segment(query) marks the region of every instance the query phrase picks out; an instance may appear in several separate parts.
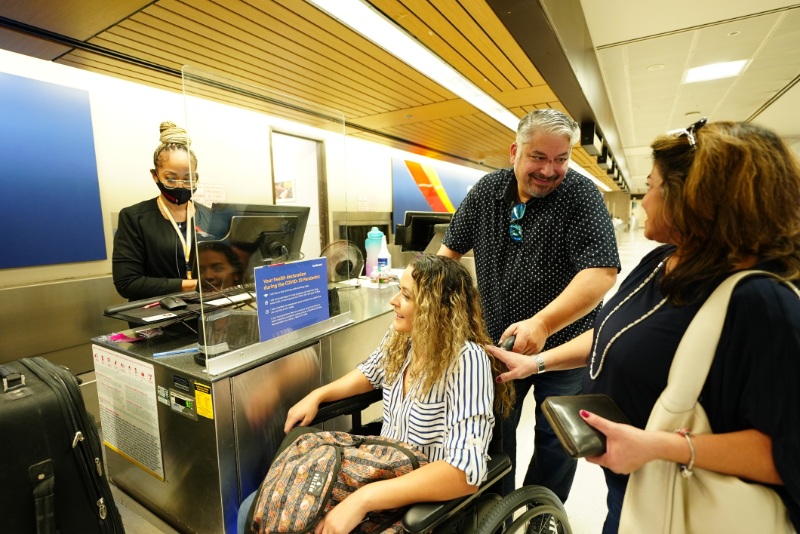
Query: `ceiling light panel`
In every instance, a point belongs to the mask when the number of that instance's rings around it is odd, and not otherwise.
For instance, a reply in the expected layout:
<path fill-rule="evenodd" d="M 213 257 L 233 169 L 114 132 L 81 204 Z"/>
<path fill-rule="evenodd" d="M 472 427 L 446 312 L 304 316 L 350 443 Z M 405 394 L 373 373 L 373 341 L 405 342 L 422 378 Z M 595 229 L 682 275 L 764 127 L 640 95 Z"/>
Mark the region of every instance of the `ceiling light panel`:
<path fill-rule="evenodd" d="M 407 64 L 454 93 L 511 130 L 516 132 L 519 118 L 479 88 L 441 59 L 371 7 L 358 0 L 308 0 L 316 6 Z"/>
<path fill-rule="evenodd" d="M 738 60 L 733 61 L 714 63 L 688 69 L 683 83 L 692 83 L 722 79 L 738 76 L 742 71 L 747 63 L 747 60 Z"/>

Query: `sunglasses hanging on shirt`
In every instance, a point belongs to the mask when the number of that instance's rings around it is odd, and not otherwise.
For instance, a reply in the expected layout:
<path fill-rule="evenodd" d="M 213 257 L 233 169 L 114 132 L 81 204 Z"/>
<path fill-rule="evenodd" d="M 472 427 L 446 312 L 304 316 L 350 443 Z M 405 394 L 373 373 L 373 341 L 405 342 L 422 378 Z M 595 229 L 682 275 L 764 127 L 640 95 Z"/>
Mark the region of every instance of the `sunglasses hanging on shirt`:
<path fill-rule="evenodd" d="M 525 203 L 520 202 L 513 207 L 511 211 L 511 217 L 509 229 L 509 233 L 510 237 L 513 242 L 521 243 L 523 238 L 523 230 L 519 222 L 524 216 L 526 207 Z"/>

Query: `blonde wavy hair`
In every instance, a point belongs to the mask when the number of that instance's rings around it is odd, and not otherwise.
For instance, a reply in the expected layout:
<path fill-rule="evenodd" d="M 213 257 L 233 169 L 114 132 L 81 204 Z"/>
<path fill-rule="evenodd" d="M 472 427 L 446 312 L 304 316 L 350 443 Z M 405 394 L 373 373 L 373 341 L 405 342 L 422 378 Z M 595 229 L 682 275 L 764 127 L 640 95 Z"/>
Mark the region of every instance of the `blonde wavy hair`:
<path fill-rule="evenodd" d="M 686 136 L 661 136 L 652 143 L 654 164 L 663 177 L 664 211 L 679 237 L 676 252 L 679 262 L 661 281 L 662 290 L 676 306 L 704 299 L 713 288 L 714 282 L 751 256 L 760 261 L 772 261 L 781 277 L 795 281 L 800 280 L 800 162 L 780 137 L 770 130 L 749 123 L 715 122 L 698 129 L 695 134 L 696 144 L 692 148 Z"/>
<path fill-rule="evenodd" d="M 481 346 L 491 343 L 483 322 L 480 298 L 469 273 L 458 261 L 441 256 L 420 255 L 409 264 L 414 285 L 411 289 L 414 312 L 411 333 L 390 332 L 385 345 L 387 382 L 392 383 L 398 379 L 409 349 L 413 346 L 412 362 L 409 370 L 411 379 L 421 381 L 420 394 L 426 394 L 439 385 L 449 369 L 457 359 L 465 342 L 471 341 Z M 505 417 L 509 414 L 513 401 L 513 390 L 508 383 L 498 384 L 495 380 L 495 412 Z M 507 370 L 500 362 L 487 353 L 490 360 L 494 377 Z"/>

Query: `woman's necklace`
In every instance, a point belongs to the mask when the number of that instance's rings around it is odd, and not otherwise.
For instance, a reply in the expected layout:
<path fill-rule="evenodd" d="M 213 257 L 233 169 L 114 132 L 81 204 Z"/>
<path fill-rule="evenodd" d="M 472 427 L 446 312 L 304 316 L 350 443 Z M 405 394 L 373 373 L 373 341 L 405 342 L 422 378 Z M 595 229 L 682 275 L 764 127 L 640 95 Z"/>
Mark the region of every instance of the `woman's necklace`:
<path fill-rule="evenodd" d="M 608 351 L 612 344 L 625 332 L 647 318 L 655 312 L 667 301 L 666 297 L 659 302 L 650 310 L 641 317 L 637 319 L 623 328 L 612 337 L 606 345 L 602 353 L 597 371 L 595 373 L 594 368 L 597 346 L 602 328 L 612 315 L 630 299 L 650 282 L 669 258 L 667 257 L 660 262 L 652 273 L 608 314 L 600 325 L 597 330 L 596 341 L 592 350 L 590 365 L 590 377 L 593 381 L 597 378 L 602 370 L 605 358 Z"/>

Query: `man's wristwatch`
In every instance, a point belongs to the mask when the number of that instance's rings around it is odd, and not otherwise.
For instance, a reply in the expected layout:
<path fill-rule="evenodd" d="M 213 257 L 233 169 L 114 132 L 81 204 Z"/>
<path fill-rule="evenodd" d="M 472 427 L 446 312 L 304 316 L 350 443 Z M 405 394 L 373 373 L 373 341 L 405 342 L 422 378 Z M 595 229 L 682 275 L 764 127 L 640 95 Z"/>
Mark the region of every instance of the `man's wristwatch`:
<path fill-rule="evenodd" d="M 537 374 L 541 374 L 547 371 L 546 370 L 546 369 L 544 361 L 542 357 L 538 355 L 534 357 L 537 365 Z"/>

